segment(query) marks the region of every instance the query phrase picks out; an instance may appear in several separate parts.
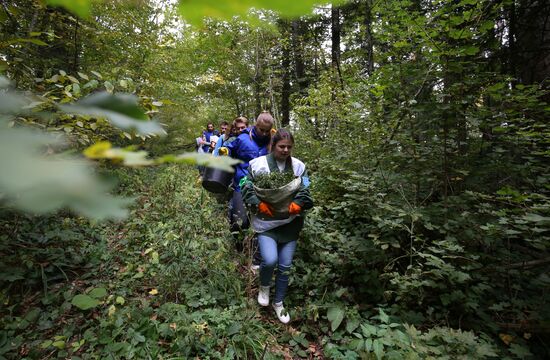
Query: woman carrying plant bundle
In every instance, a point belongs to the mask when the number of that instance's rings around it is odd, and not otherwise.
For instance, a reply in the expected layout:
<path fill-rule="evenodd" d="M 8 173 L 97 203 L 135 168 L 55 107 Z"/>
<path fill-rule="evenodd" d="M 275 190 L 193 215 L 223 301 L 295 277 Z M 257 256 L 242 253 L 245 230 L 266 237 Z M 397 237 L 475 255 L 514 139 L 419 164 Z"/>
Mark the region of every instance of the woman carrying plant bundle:
<path fill-rule="evenodd" d="M 294 144 L 294 139 L 291 133 L 284 129 L 279 129 L 272 138 L 271 153 L 250 161 L 247 177 L 241 181 L 243 199 L 250 211 L 252 228 L 258 233 L 258 239 L 262 260 L 260 268 L 260 287 L 258 297 L 259 304 L 266 307 L 269 303 L 269 296 L 271 279 L 276 265 L 277 268 L 273 306 L 280 321 L 285 324 L 290 321 L 290 317 L 283 307 L 283 302 L 288 285 L 288 278 L 299 233 L 304 225 L 304 210 L 310 209 L 314 204 L 309 192 L 309 179 L 303 162 L 291 156 L 291 152 Z"/>

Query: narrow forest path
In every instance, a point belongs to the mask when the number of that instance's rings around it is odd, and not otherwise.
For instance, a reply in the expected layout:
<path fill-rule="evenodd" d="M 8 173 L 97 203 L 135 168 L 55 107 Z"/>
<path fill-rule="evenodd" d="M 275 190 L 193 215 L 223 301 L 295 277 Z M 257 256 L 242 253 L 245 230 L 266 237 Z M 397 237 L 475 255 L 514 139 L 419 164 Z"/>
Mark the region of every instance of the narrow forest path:
<path fill-rule="evenodd" d="M 9 353 L 17 352 L 19 358 L 104 358 L 169 359 L 294 358 L 286 342 L 294 336 L 302 340 L 304 350 L 311 347 L 294 327 L 280 324 L 270 309 L 259 308 L 255 300 L 257 277 L 248 270 L 250 257 L 235 250 L 225 217 L 225 206 L 218 203 L 201 188 L 196 168 L 185 166 L 167 166 L 152 169 L 118 170 L 119 192 L 136 198 L 130 215 L 124 222 L 98 224 L 67 217 L 48 222 L 51 229 L 39 229 L 50 236 L 60 254 L 47 257 L 40 248 L 35 251 L 36 259 L 29 259 L 29 266 L 42 270 L 31 288 L 20 289 L 21 298 L 4 299 L 7 306 L 12 306 L 14 316 L 2 319 L 10 321 L 7 330 L 11 342 L 2 346 Z M 78 228 L 81 234 L 53 232 L 64 226 L 68 229 Z M 18 229 L 20 237 L 26 237 L 31 229 Z M 295 358 L 312 358 L 314 352 L 302 355 Z"/>
<path fill-rule="evenodd" d="M 420 359 L 418 352 L 435 357 L 451 345 L 454 353 L 469 358 L 491 358 L 495 353 L 491 344 L 470 332 L 437 326 L 426 330 L 401 320 L 397 309 L 387 304 L 381 305 L 372 293 L 379 290 L 372 269 L 354 267 L 348 254 L 354 254 L 353 245 L 344 234 L 329 230 L 315 207 L 309 214 L 295 256 L 289 290 L 285 303 L 291 314 L 290 325 L 281 325 L 270 307 L 262 308 L 256 303 L 257 277 L 249 269 L 251 255 L 247 251 L 237 252 L 227 225 L 225 207 L 202 189 L 196 168 L 189 166 L 171 165 L 137 169 L 119 168 L 110 171 L 119 179 L 117 193 L 135 198 L 129 217 L 125 221 L 97 223 L 63 212 L 47 217 L 35 217 L 19 214 L 5 220 L 2 230 L 5 235 L 0 251 L 4 261 L 0 274 L 9 285 L 0 292 L 2 304 L 0 339 L 0 359 L 346 359 L 382 357 Z M 362 263 L 367 265 L 368 252 L 358 252 Z M 415 313 L 408 313 L 410 319 L 414 319 Z"/>

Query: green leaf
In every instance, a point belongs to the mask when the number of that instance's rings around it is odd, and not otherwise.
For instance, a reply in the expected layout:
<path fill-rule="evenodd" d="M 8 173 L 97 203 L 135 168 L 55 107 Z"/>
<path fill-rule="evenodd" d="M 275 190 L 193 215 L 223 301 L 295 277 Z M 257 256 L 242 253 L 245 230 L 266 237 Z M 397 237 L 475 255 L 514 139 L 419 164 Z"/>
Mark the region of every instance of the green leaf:
<path fill-rule="evenodd" d="M 159 264 L 159 255 L 157 251 L 153 251 L 155 252 L 152 252 L 151 257 L 151 263 L 154 264 Z"/>
<path fill-rule="evenodd" d="M 91 6 L 91 0 L 45 0 L 48 5 L 64 7 L 66 9 L 83 18 L 87 18 L 90 14 Z"/>
<path fill-rule="evenodd" d="M 382 343 L 378 339 L 374 339 L 376 340 L 373 340 L 372 347 L 375 354 L 378 360 L 382 359 L 384 352 L 384 347 Z"/>
<path fill-rule="evenodd" d="M 544 217 L 537 214 L 531 213 L 530 213 L 523 216 L 523 219 L 530 222 L 540 223 L 543 222 L 548 222 L 550 221 L 550 217 Z"/>
<path fill-rule="evenodd" d="M 89 297 L 90 296 L 96 299 L 100 299 L 106 296 L 107 295 L 107 291 L 106 289 L 101 287 L 102 288 L 96 288 L 92 289 L 89 293 Z"/>
<path fill-rule="evenodd" d="M 533 355 L 529 350 L 527 347 L 514 343 L 512 343 L 509 350 L 512 354 L 516 355 L 518 358 L 523 359 L 529 357 Z"/>
<path fill-rule="evenodd" d="M 76 84 L 79 84 L 80 83 L 78 79 L 74 77 L 69 75 L 69 76 L 66 77 L 72 82 Z"/>
<path fill-rule="evenodd" d="M 325 0 L 302 0 L 298 1 L 292 0 L 281 0 L 277 1 L 267 0 L 227 0 L 223 1 L 215 0 L 180 0 L 178 9 L 181 15 L 190 23 L 196 25 L 200 25 L 205 17 L 209 17 L 228 20 L 235 16 L 246 16 L 251 8 L 271 10 L 278 12 L 283 17 L 296 17 L 311 13 L 314 5 L 324 4 L 330 2 Z M 343 3 L 345 0 L 332 0 L 333 4 Z"/>
<path fill-rule="evenodd" d="M 329 309 L 327 313 L 327 319 L 330 321 L 331 325 L 331 330 L 334 332 L 340 325 L 344 317 L 345 313 L 344 309 L 335 306 L 330 308 Z"/>
<path fill-rule="evenodd" d="M 80 94 L 80 88 L 79 84 L 75 83 L 72 86 L 73 93 L 76 95 Z"/>
<path fill-rule="evenodd" d="M 87 82 L 87 83 L 83 85 L 83 89 L 90 88 L 95 89 L 99 84 L 99 82 L 95 79 L 93 79 Z"/>
<path fill-rule="evenodd" d="M 95 299 L 90 296 L 82 294 L 81 294 L 74 296 L 71 302 L 71 304 L 82 310 L 87 310 L 95 307 L 99 305 L 101 303 L 96 299 Z"/>
<path fill-rule="evenodd" d="M 227 332 L 227 336 L 231 336 L 236 334 L 239 333 L 242 327 L 241 323 L 235 322 L 228 328 Z"/>
<path fill-rule="evenodd" d="M 165 134 L 165 132 L 157 122 L 148 120 L 148 116 L 145 113 L 138 105 L 138 99 L 135 95 L 122 93 L 112 94 L 105 92 L 100 92 L 87 97 L 77 102 L 73 105 L 62 105 L 61 109 L 66 112 L 79 114 L 105 117 L 114 125 L 122 129 L 134 129 L 141 134 L 145 135 L 150 134 Z"/>
<path fill-rule="evenodd" d="M 110 93 L 112 93 L 114 90 L 114 86 L 111 82 L 107 81 L 105 81 L 104 84 L 106 90 Z"/>
<path fill-rule="evenodd" d="M 51 345 L 59 349 L 64 349 L 65 347 L 65 341 L 61 340 L 60 340 L 53 342 Z"/>
<path fill-rule="evenodd" d="M 163 158 L 160 162 L 169 162 L 184 163 L 194 165 L 205 166 L 209 167 L 218 168 L 232 173 L 234 170 L 232 166 L 241 162 L 240 160 L 234 159 L 227 156 L 212 156 L 211 154 L 189 153 L 184 153 L 175 158 L 175 159 L 169 156 Z"/>
<path fill-rule="evenodd" d="M 368 338 L 365 342 L 365 349 L 369 352 L 373 351 L 372 350 L 373 343 L 373 339 L 372 338 Z"/>
<path fill-rule="evenodd" d="M 3 194 L 5 204 L 26 211 L 34 213 L 44 213 L 53 211 L 63 207 L 68 207 L 85 216 L 98 219 L 111 218 L 124 218 L 127 214 L 126 206 L 130 203 L 130 199 L 115 198 L 107 194 L 111 186 L 99 180 L 92 167 L 87 161 L 67 156 L 41 156 L 42 150 L 45 146 L 61 145 L 61 141 L 39 131 L 25 129 L 4 127 L 0 123 L 0 165 L 2 169 L 0 173 L 0 190 Z M 0 93 L 0 106 L 4 96 Z"/>
<path fill-rule="evenodd" d="M 42 46 L 46 46 L 49 45 L 45 42 L 38 39 L 24 39 L 27 41 L 36 45 Z"/>
<path fill-rule="evenodd" d="M 137 332 L 136 332 L 133 337 L 133 339 L 137 342 L 145 342 L 146 339 L 145 338 L 143 335 Z"/>
<path fill-rule="evenodd" d="M 359 323 L 360 323 L 358 318 L 354 318 L 352 319 L 348 319 L 346 325 L 346 331 L 351 334 L 359 325 Z"/>
<path fill-rule="evenodd" d="M 475 46 L 469 46 L 461 48 L 461 52 L 462 52 L 467 55 L 474 55 L 478 53 L 480 51 L 479 47 Z"/>
<path fill-rule="evenodd" d="M 97 77 L 97 78 L 101 79 L 103 78 L 101 74 L 99 72 L 93 71 L 89 71 Z"/>
<path fill-rule="evenodd" d="M 377 334 L 377 329 L 375 326 L 368 324 L 361 324 L 361 328 L 363 336 L 366 338 L 368 338 L 372 336 Z"/>
<path fill-rule="evenodd" d="M 2 46 L 9 45 L 19 43 L 30 43 L 41 46 L 47 46 L 48 44 L 38 39 L 30 38 L 14 38 L 2 42 L 0 45 L 4 45 Z"/>
<path fill-rule="evenodd" d="M 379 311 L 379 317 L 381 322 L 385 324 L 388 324 L 389 322 L 389 316 L 384 312 L 382 308 L 380 308 Z"/>

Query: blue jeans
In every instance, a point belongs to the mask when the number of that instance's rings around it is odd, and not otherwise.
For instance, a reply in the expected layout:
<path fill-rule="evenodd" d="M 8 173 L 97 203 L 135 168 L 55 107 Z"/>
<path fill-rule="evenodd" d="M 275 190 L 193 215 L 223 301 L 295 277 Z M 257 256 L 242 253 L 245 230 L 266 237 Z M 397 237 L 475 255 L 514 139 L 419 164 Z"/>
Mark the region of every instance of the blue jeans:
<path fill-rule="evenodd" d="M 295 240 L 284 243 L 278 243 L 270 237 L 260 233 L 258 237 L 259 246 L 262 259 L 260 267 L 260 284 L 263 286 L 269 286 L 271 282 L 272 277 L 275 266 L 277 265 L 277 271 L 275 283 L 275 292 L 274 303 L 278 303 L 283 301 L 287 290 L 289 279 L 289 274 L 293 257 L 296 247 L 297 241 Z"/>

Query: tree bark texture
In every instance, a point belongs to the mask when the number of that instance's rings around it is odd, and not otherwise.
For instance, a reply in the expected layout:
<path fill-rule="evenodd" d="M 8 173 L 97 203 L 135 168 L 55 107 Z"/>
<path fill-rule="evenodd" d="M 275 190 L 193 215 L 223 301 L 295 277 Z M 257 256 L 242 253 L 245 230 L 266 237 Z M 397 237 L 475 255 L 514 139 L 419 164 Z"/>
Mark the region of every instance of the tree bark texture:
<path fill-rule="evenodd" d="M 513 12 L 510 15 L 510 48 L 512 58 L 511 65 L 517 68 L 514 72 L 521 84 L 545 84 L 547 88 L 550 81 L 550 2 L 546 1 L 530 0 L 518 0 L 512 8 Z"/>
<path fill-rule="evenodd" d="M 302 95 L 305 95 L 307 92 L 308 85 L 308 80 L 306 74 L 304 61 L 303 48 L 303 43 L 304 23 L 300 20 L 293 20 L 292 23 L 292 37 L 291 35 L 294 63 L 295 75 L 299 90 Z"/>

